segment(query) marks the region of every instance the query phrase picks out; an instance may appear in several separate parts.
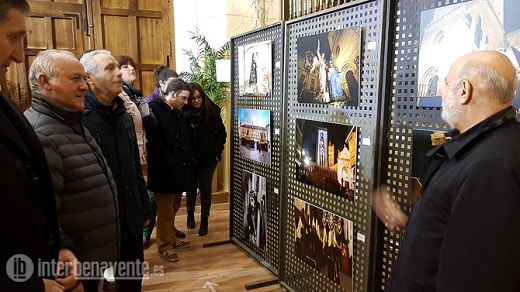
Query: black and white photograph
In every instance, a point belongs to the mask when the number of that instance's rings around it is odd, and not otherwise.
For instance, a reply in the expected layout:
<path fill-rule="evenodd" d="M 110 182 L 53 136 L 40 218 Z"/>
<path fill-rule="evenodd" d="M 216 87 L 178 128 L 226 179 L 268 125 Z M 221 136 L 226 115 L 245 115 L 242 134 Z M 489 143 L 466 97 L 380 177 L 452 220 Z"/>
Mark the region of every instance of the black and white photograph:
<path fill-rule="evenodd" d="M 269 165 L 271 164 L 271 125 L 270 110 L 260 110 L 254 109 L 238 108 L 239 147 L 240 153 L 241 156 Z"/>
<path fill-rule="evenodd" d="M 356 26 L 310 36 L 301 37 L 297 39 L 298 69 L 298 103 L 305 103 L 332 104 L 346 106 L 358 106 L 359 102 L 360 86 L 360 63 L 361 41 L 361 27 Z"/>
<path fill-rule="evenodd" d="M 356 184 L 357 140 L 357 127 L 348 125 L 321 122 L 301 119 L 296 119 L 296 178 L 297 180 L 316 187 L 351 201 L 355 201 Z"/>
<path fill-rule="evenodd" d="M 238 47 L 239 88 L 239 96 L 258 97 L 268 97 L 271 95 L 272 83 L 272 48 L 271 41 L 266 41 Z"/>
<path fill-rule="evenodd" d="M 242 169 L 242 189 L 244 201 L 244 219 L 243 223 L 244 229 L 244 240 L 249 242 L 254 245 L 263 250 L 265 249 L 266 241 L 266 231 L 267 221 L 266 211 L 266 178 L 248 171 Z"/>
<path fill-rule="evenodd" d="M 295 253 L 296 257 L 312 268 L 318 271 L 336 284 L 340 286 L 347 291 L 353 291 L 353 257 L 354 239 L 353 222 L 310 204 L 295 197 L 294 201 L 295 223 Z"/>
<path fill-rule="evenodd" d="M 520 2 L 516 0 L 475 0 L 422 11 L 420 15 L 420 35 L 418 65 L 418 93 L 417 106 L 442 108 L 442 103 L 440 90 L 445 84 L 445 79 L 451 64 L 458 58 L 465 54 L 475 51 L 488 50 L 496 50 L 505 54 L 516 67 L 518 73 L 520 57 L 520 23 L 517 16 L 520 9 Z M 517 93 L 515 105 L 520 106 Z"/>

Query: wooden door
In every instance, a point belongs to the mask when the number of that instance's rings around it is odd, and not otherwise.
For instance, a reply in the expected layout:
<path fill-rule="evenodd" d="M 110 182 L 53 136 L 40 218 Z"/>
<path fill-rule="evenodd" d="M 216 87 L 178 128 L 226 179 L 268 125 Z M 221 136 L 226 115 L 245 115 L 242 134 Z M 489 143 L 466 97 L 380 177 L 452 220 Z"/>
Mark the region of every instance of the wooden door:
<path fill-rule="evenodd" d="M 171 39 L 173 38 L 172 4 L 167 0 L 92 0 L 92 7 L 94 42 L 95 48 L 104 48 L 112 52 L 113 56 L 126 55 L 133 57 L 137 65 L 137 76 L 136 87 L 140 88 L 146 96 L 153 91 L 155 81 L 154 76 L 155 65 L 166 64 L 174 67 L 174 64 L 167 64 L 175 58 L 171 57 L 174 50 Z"/>
<path fill-rule="evenodd" d="M 42 0 L 40 1 L 28 1 L 31 7 L 31 12 L 26 20 L 28 32 L 25 43 L 25 63 L 21 64 L 12 64 L 2 83 L 2 91 L 8 95 L 24 110 L 30 106 L 30 100 L 32 96 L 28 82 L 28 75 L 30 66 L 35 57 L 40 51 L 50 49 L 59 49 L 71 51 L 75 54 L 80 54 L 84 49 L 85 40 L 83 30 L 83 25 L 84 9 L 83 0 Z"/>

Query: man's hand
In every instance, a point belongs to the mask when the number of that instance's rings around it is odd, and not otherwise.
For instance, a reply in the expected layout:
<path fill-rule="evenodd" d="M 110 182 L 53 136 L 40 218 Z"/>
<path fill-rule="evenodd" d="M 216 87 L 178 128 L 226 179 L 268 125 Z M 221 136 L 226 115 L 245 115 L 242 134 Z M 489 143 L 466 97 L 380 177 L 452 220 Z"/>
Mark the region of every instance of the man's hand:
<path fill-rule="evenodd" d="M 68 290 L 77 287 L 77 279 L 79 271 L 78 272 L 79 263 L 77 259 L 72 252 L 68 249 L 60 249 L 59 254 L 57 275 L 64 274 L 67 276 L 64 278 L 57 278 L 56 281 L 58 284 L 63 285 L 66 290 Z"/>
<path fill-rule="evenodd" d="M 387 185 L 382 185 L 373 191 L 373 195 L 372 206 L 376 214 L 379 218 L 389 230 L 394 231 L 400 231 L 406 228 L 408 220 L 408 216 L 401 210 L 399 206 L 391 197 L 387 190 Z"/>
<path fill-rule="evenodd" d="M 44 284 L 44 291 L 47 292 L 53 292 L 64 291 L 64 287 L 56 282 L 57 281 L 46 279 L 42 279 Z"/>

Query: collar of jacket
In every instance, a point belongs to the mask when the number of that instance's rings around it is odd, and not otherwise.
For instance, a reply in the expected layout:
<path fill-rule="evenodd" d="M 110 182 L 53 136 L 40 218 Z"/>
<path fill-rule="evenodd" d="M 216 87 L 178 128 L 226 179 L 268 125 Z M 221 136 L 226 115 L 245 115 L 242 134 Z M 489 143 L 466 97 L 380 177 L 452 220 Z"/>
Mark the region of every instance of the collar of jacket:
<path fill-rule="evenodd" d="M 85 98 L 85 102 L 86 106 L 89 110 L 98 112 L 100 114 L 106 119 L 111 119 L 115 118 L 120 115 L 124 114 L 126 110 L 124 106 L 124 103 L 118 95 L 113 101 L 111 105 L 105 105 L 97 99 L 91 91 L 87 91 Z"/>
<path fill-rule="evenodd" d="M 447 134 L 453 138 L 448 140 L 445 144 L 438 146 L 429 151 L 426 155 L 430 157 L 438 153 L 442 156 L 442 152 L 445 152 L 450 159 L 456 155 L 468 145 L 486 133 L 514 119 L 516 115 L 514 108 L 510 107 L 500 111 L 477 124 L 461 134 L 455 129 L 451 131 Z"/>
<path fill-rule="evenodd" d="M 150 103 L 156 103 L 165 109 L 176 114 L 177 117 L 180 117 L 182 113 L 182 111 L 177 110 L 172 107 L 168 104 L 167 103 L 163 98 L 158 98 L 154 100 Z"/>
<path fill-rule="evenodd" d="M 84 114 L 84 110 L 70 110 L 50 100 L 46 97 L 40 94 L 36 93 L 33 97 L 31 101 L 31 107 L 36 111 L 56 119 L 57 120 L 64 124 L 68 124 L 68 125 L 80 123 L 81 119 Z"/>

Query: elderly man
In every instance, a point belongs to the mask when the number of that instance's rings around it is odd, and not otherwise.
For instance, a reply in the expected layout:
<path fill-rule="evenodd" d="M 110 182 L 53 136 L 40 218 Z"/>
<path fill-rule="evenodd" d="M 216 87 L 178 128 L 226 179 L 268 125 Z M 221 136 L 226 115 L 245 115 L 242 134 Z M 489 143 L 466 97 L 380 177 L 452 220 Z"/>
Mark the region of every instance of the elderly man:
<path fill-rule="evenodd" d="M 15 104 L 7 97 L 0 92 L 0 226 L 5 236 L 0 244 L 0 286 L 2 291 L 60 291 L 73 288 L 76 284 L 73 274 L 66 278 L 55 279 L 54 271 L 35 271 L 31 274 L 15 269 L 16 262 L 37 268 L 37 263 L 51 263 L 57 260 L 71 264 L 77 260 L 64 242 L 59 242 L 60 236 L 58 218 L 50 173 L 41 145 L 32 128 Z M 20 63 L 24 60 L 23 41 L 27 30 L 25 18 L 30 8 L 26 0 L 0 0 L 0 75 L 5 74 L 12 61 Z"/>
<path fill-rule="evenodd" d="M 118 96 L 122 89 L 122 75 L 119 64 L 109 51 L 103 50 L 95 50 L 84 54 L 80 61 L 83 65 L 87 74 L 87 83 L 89 87 L 85 101 L 85 108 L 91 111 L 85 116 L 83 123 L 95 138 L 100 146 L 114 176 L 118 192 L 120 209 L 119 216 L 121 224 L 121 244 L 119 261 L 128 265 L 139 266 L 139 269 L 116 269 L 115 273 L 117 286 L 119 291 L 141 291 L 142 266 L 144 259 L 142 244 L 142 228 L 148 224 L 151 217 L 150 205 L 146 186 L 141 168 L 139 152 L 135 130 L 132 118 L 126 111 L 123 101 Z"/>
<path fill-rule="evenodd" d="M 414 207 L 406 227 L 406 236 L 399 253 L 387 291 L 520 291 L 520 244 L 520 156 L 517 149 L 520 144 L 520 125 L 515 119 L 515 110 L 511 107 L 517 84 L 517 77 L 515 68 L 506 56 L 496 51 L 480 51 L 465 55 L 454 62 L 449 71 L 442 90 L 443 106 L 442 117 L 453 129 L 449 134 L 453 137 L 444 144 L 433 149 L 427 155 L 431 161 L 429 174 L 424 177 L 421 197 Z M 407 217 L 397 209 L 396 205 L 385 202 L 386 191 L 381 188 L 375 196 L 375 208 L 378 215 L 385 223 L 405 226 Z"/>
<path fill-rule="evenodd" d="M 94 139 L 81 123 L 84 106 L 84 98 L 88 88 L 85 81 L 86 74 L 81 64 L 72 53 L 67 51 L 50 50 L 39 53 L 30 68 L 29 81 L 35 93 L 31 102 L 31 106 L 24 114 L 34 128 L 43 147 L 51 172 L 63 236 L 68 237 L 78 251 L 78 259 L 83 262 L 115 262 L 117 258 L 118 237 L 117 192 L 113 178 L 101 151 Z M 96 291 L 99 281 L 94 280 L 83 283 L 86 291 Z M 102 278 L 103 271 L 82 271 L 81 276 L 97 277 Z"/>

